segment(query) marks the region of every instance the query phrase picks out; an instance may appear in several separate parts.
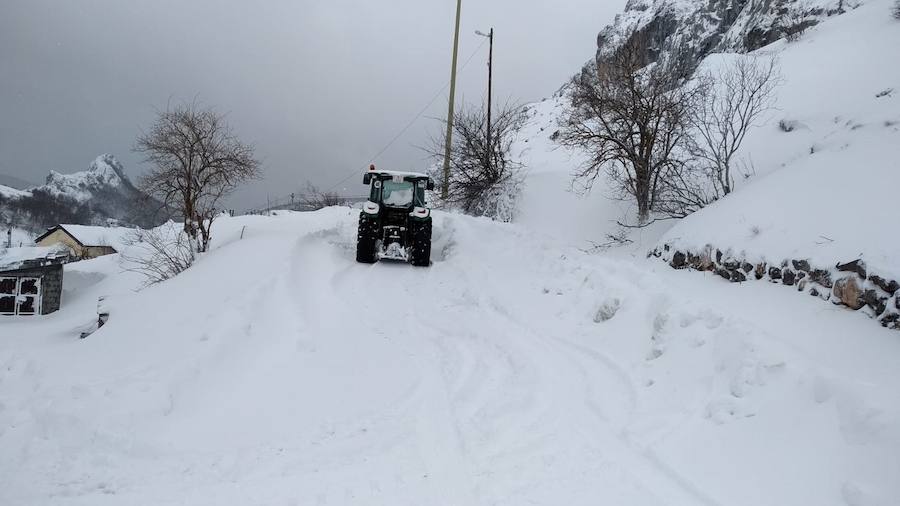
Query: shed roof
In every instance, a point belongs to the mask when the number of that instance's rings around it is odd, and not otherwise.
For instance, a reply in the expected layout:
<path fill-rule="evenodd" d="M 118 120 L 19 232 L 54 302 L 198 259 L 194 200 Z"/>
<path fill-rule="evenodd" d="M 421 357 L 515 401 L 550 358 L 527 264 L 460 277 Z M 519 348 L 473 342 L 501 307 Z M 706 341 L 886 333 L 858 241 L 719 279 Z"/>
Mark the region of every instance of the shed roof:
<path fill-rule="evenodd" d="M 61 244 L 49 247 L 31 247 L 9 248 L 5 250 L 0 250 L 0 272 L 5 271 L 10 271 L 66 263 L 70 258 L 70 250 Z"/>

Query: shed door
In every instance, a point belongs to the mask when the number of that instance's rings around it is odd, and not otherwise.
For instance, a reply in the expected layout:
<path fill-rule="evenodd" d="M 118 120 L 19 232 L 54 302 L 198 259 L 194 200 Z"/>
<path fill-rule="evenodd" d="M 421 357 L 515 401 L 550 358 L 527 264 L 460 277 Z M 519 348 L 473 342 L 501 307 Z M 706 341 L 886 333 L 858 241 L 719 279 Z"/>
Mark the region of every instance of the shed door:
<path fill-rule="evenodd" d="M 33 315 L 40 314 L 41 292 L 41 282 L 40 278 L 25 278 L 3 277 L 0 280 L 0 315 Z"/>
<path fill-rule="evenodd" d="M 16 301 L 18 294 L 18 278 L 10 277 L 0 277 L 0 315 L 16 315 Z"/>

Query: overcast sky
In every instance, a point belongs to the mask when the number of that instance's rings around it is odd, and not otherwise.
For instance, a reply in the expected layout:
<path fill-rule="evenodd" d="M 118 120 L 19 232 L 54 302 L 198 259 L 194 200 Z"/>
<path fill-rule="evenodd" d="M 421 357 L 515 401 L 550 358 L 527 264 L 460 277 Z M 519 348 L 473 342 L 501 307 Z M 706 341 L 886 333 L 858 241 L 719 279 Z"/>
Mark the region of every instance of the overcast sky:
<path fill-rule="evenodd" d="M 238 193 L 231 203 L 236 207 L 253 207 L 302 187 L 307 180 L 326 189 L 367 164 L 448 82 L 455 0 L 321 0 L 1 0 L 0 5 L 0 172 L 41 183 L 49 169 L 70 172 L 84 169 L 96 155 L 109 152 L 119 157 L 134 180 L 143 169 L 138 156 L 130 152 L 136 135 L 153 120 L 155 110 L 171 101 L 199 100 L 229 114 L 229 121 L 243 139 L 254 144 L 265 168 L 265 179 Z M 529 103 L 550 95 L 594 53 L 596 33 L 623 7 L 625 0 L 464 0 L 460 48 L 460 66 L 484 41 L 473 32 L 495 27 L 495 98 Z M 431 117 L 446 115 L 446 92 L 405 135 L 375 161 L 380 167 L 404 170 L 422 169 L 426 163 L 419 147 L 438 126 Z M 460 75 L 457 99 L 478 105 L 485 96 L 487 47 L 483 46 Z M 336 189 L 357 195 L 361 188 L 356 176 Z"/>

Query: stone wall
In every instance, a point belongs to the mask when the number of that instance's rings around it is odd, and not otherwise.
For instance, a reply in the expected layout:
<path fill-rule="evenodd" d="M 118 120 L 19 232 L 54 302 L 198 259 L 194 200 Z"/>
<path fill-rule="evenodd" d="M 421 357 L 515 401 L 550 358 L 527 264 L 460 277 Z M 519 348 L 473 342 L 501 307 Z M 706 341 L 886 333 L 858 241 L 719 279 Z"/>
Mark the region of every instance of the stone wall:
<path fill-rule="evenodd" d="M 765 281 L 790 287 L 799 292 L 857 311 L 861 311 L 879 322 L 883 327 L 900 330 L 900 285 L 898 281 L 869 270 L 864 260 L 860 259 L 837 263 L 833 267 L 814 265 L 807 259 L 789 259 L 774 263 L 755 261 L 737 257 L 710 246 L 700 251 L 677 249 L 669 244 L 650 252 L 650 256 L 660 258 L 676 269 L 690 269 L 713 272 L 729 282 Z"/>

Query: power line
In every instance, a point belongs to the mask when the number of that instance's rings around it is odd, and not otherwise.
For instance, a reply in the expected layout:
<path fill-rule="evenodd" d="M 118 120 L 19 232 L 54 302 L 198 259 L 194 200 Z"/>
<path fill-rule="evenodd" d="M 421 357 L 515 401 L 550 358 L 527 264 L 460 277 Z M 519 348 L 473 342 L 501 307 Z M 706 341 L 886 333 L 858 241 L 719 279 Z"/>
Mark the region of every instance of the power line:
<path fill-rule="evenodd" d="M 390 142 L 386 145 L 374 156 L 369 159 L 373 161 L 383 154 L 413 126 L 443 94 L 449 86 L 449 83 L 445 83 L 443 86 L 428 103 L 399 133 L 392 138 Z M 360 168 L 355 170 L 343 179 L 325 190 L 330 191 L 346 182 L 359 172 L 366 169 L 366 164 Z M 460 69 L 460 73 L 465 69 L 472 60 L 484 46 L 487 42 L 485 39 L 466 60 Z"/>
<path fill-rule="evenodd" d="M 434 95 L 425 107 L 420 110 L 410 122 L 406 124 L 402 130 L 391 139 L 389 143 L 382 148 L 376 155 L 370 158 L 371 162 L 375 160 L 394 145 L 431 107 L 443 94 L 449 86 L 449 82 L 443 85 Z M 364 165 L 358 169 L 355 169 L 344 178 L 338 182 L 322 191 L 328 192 L 333 190 L 346 182 L 359 173 L 368 167 Z M 486 38 L 464 62 L 460 69 L 460 73 L 465 69 L 487 42 Z M 290 194 L 274 199 L 275 206 L 281 205 L 278 203 L 290 200 Z M 273 207 L 270 201 L 265 207 Z M 304 196 L 304 194 L 295 192 L 297 196 Z M 254 209 L 255 212 L 260 209 Z"/>

